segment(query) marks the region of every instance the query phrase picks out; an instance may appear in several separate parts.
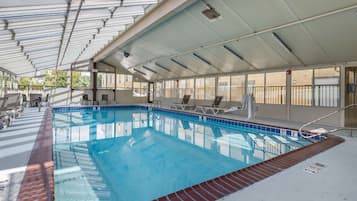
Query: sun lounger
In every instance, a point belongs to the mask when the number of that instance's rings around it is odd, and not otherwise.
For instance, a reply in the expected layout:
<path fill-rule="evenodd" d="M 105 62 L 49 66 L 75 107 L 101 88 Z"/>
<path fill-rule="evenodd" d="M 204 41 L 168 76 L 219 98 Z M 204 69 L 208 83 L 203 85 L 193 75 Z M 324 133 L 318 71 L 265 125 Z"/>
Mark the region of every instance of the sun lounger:
<path fill-rule="evenodd" d="M 21 104 L 21 97 L 19 93 L 14 93 L 16 94 L 7 94 L 6 96 L 7 98 L 6 103 L 6 107 L 7 113 L 11 116 L 9 117 L 15 118 L 19 116 L 19 115 L 23 110 L 23 108 Z"/>
<path fill-rule="evenodd" d="M 184 95 L 183 99 L 182 99 L 181 103 L 175 103 L 171 105 L 171 108 L 175 109 L 186 110 L 186 109 L 195 107 L 194 105 L 190 104 L 189 103 L 189 102 L 191 95 Z"/>
<path fill-rule="evenodd" d="M 42 94 L 32 94 L 31 92 L 30 97 L 30 107 L 38 107 L 38 106 L 40 103 L 41 102 Z"/>
<path fill-rule="evenodd" d="M 7 97 L 2 97 L 4 98 L 0 98 L 0 128 L 8 127 L 10 124 L 10 117 L 7 111 L 6 106 Z"/>
<path fill-rule="evenodd" d="M 196 107 L 195 111 L 198 112 L 206 113 L 206 110 L 209 108 L 218 108 L 223 98 L 223 96 L 216 96 L 212 104 L 213 105 L 202 105 L 196 106 Z"/>
<path fill-rule="evenodd" d="M 248 106 L 248 96 L 246 95 L 242 97 L 242 101 L 240 106 L 233 106 L 223 107 L 219 107 L 220 101 L 219 103 L 218 100 L 214 100 L 217 101 L 215 105 L 210 106 L 212 107 L 206 106 L 198 106 L 199 108 L 195 111 L 200 111 L 205 114 L 208 113 L 216 114 L 221 113 L 227 113 L 242 110 L 246 110 Z M 217 104 L 218 103 L 218 106 Z"/>

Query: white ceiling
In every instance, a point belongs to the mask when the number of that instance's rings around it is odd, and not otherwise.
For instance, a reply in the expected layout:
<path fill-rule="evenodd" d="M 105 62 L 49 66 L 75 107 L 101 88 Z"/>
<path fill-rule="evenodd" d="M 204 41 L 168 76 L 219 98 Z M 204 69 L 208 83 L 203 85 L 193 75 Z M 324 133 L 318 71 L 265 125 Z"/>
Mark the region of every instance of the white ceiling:
<path fill-rule="evenodd" d="M 146 78 L 152 80 L 221 73 L 238 72 L 253 70 L 334 63 L 352 61 L 357 61 L 357 0 L 218 0 L 197 0 L 196 3 L 162 22 L 125 46 L 121 47 L 104 59 L 108 63 L 126 68 L 132 72 L 136 69 L 144 73 Z M 207 8 L 205 2 L 209 4 L 221 14 L 220 18 L 214 21 L 210 21 L 200 12 Z M 293 52 L 289 52 L 271 33 L 275 32 Z M 232 50 L 245 59 L 241 60 L 222 46 L 226 46 Z M 193 52 L 210 62 L 209 65 L 192 54 Z M 127 58 L 123 57 L 123 50 L 132 54 Z M 183 64 L 188 68 L 183 67 L 172 61 L 171 58 Z M 158 67 L 157 63 L 168 70 Z M 154 72 L 146 69 L 151 68 Z"/>
<path fill-rule="evenodd" d="M 148 8 L 157 4 L 158 0 L 62 0 L 0 0 L 0 67 L 8 70 L 17 74 L 23 74 L 29 72 L 40 71 L 51 68 L 66 68 L 71 64 L 78 61 L 84 61 L 90 59 L 101 49 L 133 23 L 136 18 L 143 16 Z"/>

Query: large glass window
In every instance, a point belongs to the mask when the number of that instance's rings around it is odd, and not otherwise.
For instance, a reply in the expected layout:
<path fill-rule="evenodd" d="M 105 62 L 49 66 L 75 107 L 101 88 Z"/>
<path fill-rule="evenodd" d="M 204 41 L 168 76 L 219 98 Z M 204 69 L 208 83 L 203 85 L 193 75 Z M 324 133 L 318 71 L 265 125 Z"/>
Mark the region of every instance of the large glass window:
<path fill-rule="evenodd" d="M 90 87 L 90 80 L 91 74 L 90 72 L 72 71 L 72 88 L 77 89 L 85 89 Z"/>
<path fill-rule="evenodd" d="M 148 91 L 148 83 L 146 82 L 133 82 L 133 96 L 139 97 L 143 97 L 147 96 L 148 92 L 147 89 Z"/>
<path fill-rule="evenodd" d="M 163 95 L 163 91 L 164 93 L 163 88 L 164 90 L 163 86 L 164 88 L 164 83 L 163 81 L 159 81 L 155 83 L 155 97 L 162 97 Z"/>
<path fill-rule="evenodd" d="M 67 87 L 68 83 L 67 82 L 67 71 L 53 70 L 47 70 L 45 74 L 45 86 L 48 87 L 63 87 L 63 88 Z"/>
<path fill-rule="evenodd" d="M 5 92 L 4 84 L 4 80 L 3 73 L 4 72 L 0 71 L 0 97 L 4 97 L 5 94 L 4 90 Z"/>
<path fill-rule="evenodd" d="M 248 94 L 253 94 L 253 95 L 255 98 L 256 103 L 264 103 L 264 74 L 249 74 L 248 77 Z"/>
<path fill-rule="evenodd" d="M 117 74 L 117 89 L 120 90 L 127 90 L 132 88 L 132 75 L 124 74 Z"/>
<path fill-rule="evenodd" d="M 215 80 L 217 80 L 213 77 L 214 78 L 205 78 L 205 99 L 208 100 L 213 100 L 215 97 L 215 84 L 216 86 Z"/>
<path fill-rule="evenodd" d="M 194 92 L 194 79 L 185 79 L 183 80 L 179 80 L 179 97 L 181 98 L 185 95 L 191 95 L 191 97 L 193 96 Z"/>
<path fill-rule="evenodd" d="M 243 75 L 239 75 L 235 76 L 231 76 L 231 101 L 241 102 L 244 94 L 245 92 L 245 76 Z"/>
<path fill-rule="evenodd" d="M 165 97 L 171 98 L 175 98 L 176 96 L 176 81 L 174 80 L 166 80 L 165 83 Z"/>
<path fill-rule="evenodd" d="M 340 87 L 339 83 L 340 69 L 337 67 L 333 68 L 329 68 L 315 69 L 314 72 L 314 105 L 316 106 L 333 107 L 337 107 L 339 102 L 340 92 Z"/>
<path fill-rule="evenodd" d="M 231 97 L 230 89 L 231 85 L 231 77 L 229 76 L 221 76 L 223 77 L 218 77 L 218 82 L 217 95 L 219 96 L 223 96 L 223 100 L 226 101 L 230 101 Z"/>
<path fill-rule="evenodd" d="M 311 106 L 312 104 L 312 86 L 313 70 L 295 70 L 297 71 L 292 71 L 291 94 L 291 104 L 294 105 L 298 105 Z"/>
<path fill-rule="evenodd" d="M 265 103 L 268 104 L 285 104 L 286 98 L 286 73 L 284 72 L 276 72 L 272 73 L 266 73 L 266 80 L 265 99 Z"/>
<path fill-rule="evenodd" d="M 97 88 L 110 89 L 114 89 L 115 87 L 115 74 L 113 73 L 98 73 L 97 76 Z"/>
<path fill-rule="evenodd" d="M 195 99 L 201 100 L 205 99 L 205 79 L 203 78 L 198 78 L 196 79 L 195 80 Z"/>

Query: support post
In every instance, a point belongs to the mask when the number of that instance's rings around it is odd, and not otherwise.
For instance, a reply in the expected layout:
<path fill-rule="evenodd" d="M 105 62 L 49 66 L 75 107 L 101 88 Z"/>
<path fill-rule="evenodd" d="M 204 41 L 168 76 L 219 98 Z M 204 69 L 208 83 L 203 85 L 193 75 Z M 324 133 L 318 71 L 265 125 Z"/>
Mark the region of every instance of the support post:
<path fill-rule="evenodd" d="M 93 102 L 93 104 L 96 103 L 97 99 L 97 63 L 95 62 L 93 63 L 92 76 L 92 90 L 93 98 L 92 96 Z"/>

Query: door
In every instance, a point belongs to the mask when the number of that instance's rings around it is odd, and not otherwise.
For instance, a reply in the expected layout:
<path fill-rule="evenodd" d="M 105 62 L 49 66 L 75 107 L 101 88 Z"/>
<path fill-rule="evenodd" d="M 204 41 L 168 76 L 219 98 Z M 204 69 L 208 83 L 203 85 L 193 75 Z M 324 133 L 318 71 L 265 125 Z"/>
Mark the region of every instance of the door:
<path fill-rule="evenodd" d="M 153 82 L 149 82 L 148 91 L 148 103 L 153 103 L 154 95 L 154 83 Z"/>
<path fill-rule="evenodd" d="M 353 104 L 357 104 L 357 87 L 356 89 L 357 83 L 357 67 L 349 67 L 351 68 L 346 68 L 346 82 L 345 105 L 347 106 Z M 348 127 L 357 127 L 357 107 L 355 106 L 345 110 L 345 126 Z"/>

